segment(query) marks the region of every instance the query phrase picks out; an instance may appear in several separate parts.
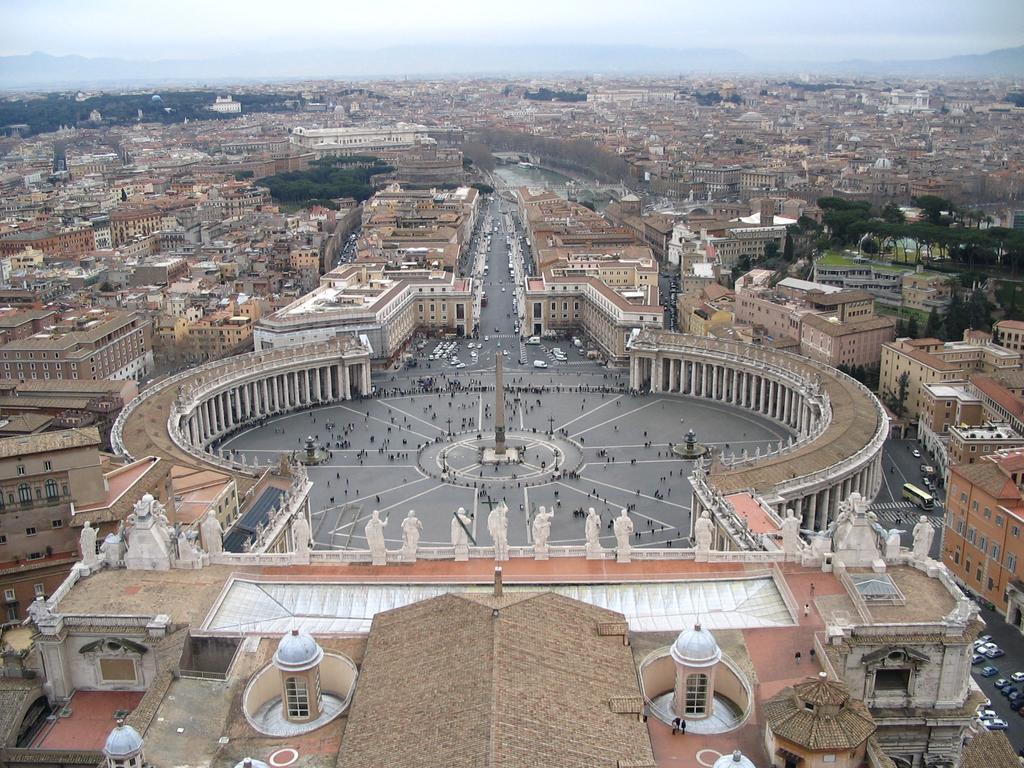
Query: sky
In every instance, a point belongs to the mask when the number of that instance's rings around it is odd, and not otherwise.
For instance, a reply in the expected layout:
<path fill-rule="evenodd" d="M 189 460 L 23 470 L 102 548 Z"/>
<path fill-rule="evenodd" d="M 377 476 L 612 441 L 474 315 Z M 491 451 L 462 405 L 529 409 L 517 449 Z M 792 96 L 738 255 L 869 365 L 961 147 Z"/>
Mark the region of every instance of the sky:
<path fill-rule="evenodd" d="M 671 48 L 729 48 L 753 57 L 778 61 L 866 59 L 916 59 L 985 52 L 1024 44 L 1024 0 L 673 0 L 516 0 L 497 3 L 486 0 L 375 0 L 302 0 L 296 4 L 255 0 L 0 0 L 0 56 L 37 52 L 151 60 L 170 58 L 203 59 L 264 51 L 284 52 L 338 47 L 366 49 L 413 44 L 632 44 Z"/>

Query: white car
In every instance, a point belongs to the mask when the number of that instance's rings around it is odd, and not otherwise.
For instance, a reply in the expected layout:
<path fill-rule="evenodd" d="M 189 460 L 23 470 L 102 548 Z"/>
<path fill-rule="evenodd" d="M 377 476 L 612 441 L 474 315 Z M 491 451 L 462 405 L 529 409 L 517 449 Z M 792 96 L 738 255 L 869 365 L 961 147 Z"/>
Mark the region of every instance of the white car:
<path fill-rule="evenodd" d="M 544 369 L 548 368 L 548 363 L 543 360 L 533 360 L 533 368 Z"/>
<path fill-rule="evenodd" d="M 981 721 L 985 728 L 991 731 L 1000 730 L 1008 730 L 1008 723 L 1004 720 L 998 717 L 995 718 L 985 719 Z"/>
<path fill-rule="evenodd" d="M 921 453 L 918 449 L 914 449 L 912 452 L 913 457 L 915 458 L 919 458 L 921 457 Z"/>
<path fill-rule="evenodd" d="M 456 369 L 462 369 L 466 368 L 466 364 L 461 362 L 456 365 L 455 366 Z"/>

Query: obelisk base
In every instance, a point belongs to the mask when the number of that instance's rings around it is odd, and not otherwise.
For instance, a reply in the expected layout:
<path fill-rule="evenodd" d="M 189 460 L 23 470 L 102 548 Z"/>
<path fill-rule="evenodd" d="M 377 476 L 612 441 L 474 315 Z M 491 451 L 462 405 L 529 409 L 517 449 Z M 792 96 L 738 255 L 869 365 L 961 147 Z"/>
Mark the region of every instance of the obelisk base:
<path fill-rule="evenodd" d="M 499 454 L 494 448 L 485 448 L 483 452 L 481 463 L 489 465 L 515 463 L 519 461 L 519 451 L 515 448 L 506 446 L 504 453 Z"/>

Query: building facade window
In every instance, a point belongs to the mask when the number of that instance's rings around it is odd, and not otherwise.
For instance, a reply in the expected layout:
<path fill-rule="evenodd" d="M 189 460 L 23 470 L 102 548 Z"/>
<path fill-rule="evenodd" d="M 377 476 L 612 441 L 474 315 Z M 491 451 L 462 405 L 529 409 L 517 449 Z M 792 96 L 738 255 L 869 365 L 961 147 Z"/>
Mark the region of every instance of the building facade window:
<path fill-rule="evenodd" d="M 290 677 L 286 679 L 285 687 L 287 700 L 287 713 L 290 718 L 309 718 L 309 699 L 307 686 L 305 680 L 301 678 Z"/>
<path fill-rule="evenodd" d="M 685 698 L 685 714 L 690 715 L 703 715 L 707 713 L 708 684 L 708 675 L 701 673 L 689 674 L 686 679 Z"/>

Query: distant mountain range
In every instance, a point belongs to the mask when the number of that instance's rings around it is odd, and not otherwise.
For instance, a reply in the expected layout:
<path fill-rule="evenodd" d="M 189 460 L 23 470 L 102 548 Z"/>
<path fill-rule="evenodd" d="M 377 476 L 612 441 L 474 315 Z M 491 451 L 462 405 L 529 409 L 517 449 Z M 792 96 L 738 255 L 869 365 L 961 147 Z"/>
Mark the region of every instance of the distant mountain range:
<path fill-rule="evenodd" d="M 1024 46 L 978 54 L 923 60 L 815 62 L 784 62 L 755 59 L 729 49 L 674 49 L 637 46 L 544 45 L 504 46 L 457 46 L 427 45 L 389 47 L 371 51 L 350 49 L 255 53 L 208 59 L 169 59 L 149 61 L 73 56 L 53 56 L 45 53 L 0 57 L 0 89 L 50 89 L 181 84 L 201 84 L 306 79 L 365 79 L 377 77 L 418 77 L 483 75 L 580 74 L 630 75 L 647 74 L 766 74 L 861 75 L 877 77 L 944 77 L 975 78 L 1024 76 Z"/>

